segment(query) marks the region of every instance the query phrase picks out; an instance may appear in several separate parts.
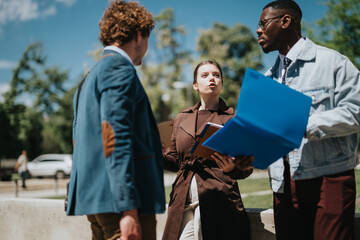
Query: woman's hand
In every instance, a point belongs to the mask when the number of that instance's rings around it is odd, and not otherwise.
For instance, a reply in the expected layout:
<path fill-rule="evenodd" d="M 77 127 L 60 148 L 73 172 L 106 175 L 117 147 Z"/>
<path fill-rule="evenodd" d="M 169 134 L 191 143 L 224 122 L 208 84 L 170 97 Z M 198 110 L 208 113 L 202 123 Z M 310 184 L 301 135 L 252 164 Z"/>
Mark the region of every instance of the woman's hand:
<path fill-rule="evenodd" d="M 165 154 L 167 153 L 167 149 L 165 145 L 163 143 L 162 146 L 162 153 Z"/>
<path fill-rule="evenodd" d="M 246 156 L 242 156 L 240 157 L 239 157 L 235 159 L 235 163 L 236 167 L 240 170 L 247 171 L 245 170 L 249 170 L 253 168 L 253 166 L 251 165 L 254 160 L 254 156 L 249 156 L 251 157 Z"/>
<path fill-rule="evenodd" d="M 221 154 L 217 152 L 215 152 L 211 157 L 215 160 L 220 169 L 222 169 L 224 173 L 225 172 L 231 172 L 235 167 L 236 166 L 235 161 L 236 159 L 232 157 Z"/>
<path fill-rule="evenodd" d="M 245 156 L 243 156 L 236 158 L 224 155 L 217 152 L 215 152 L 212 156 L 212 157 L 216 162 L 219 167 L 225 172 L 231 172 L 235 167 L 239 169 L 240 170 L 244 170 L 244 171 L 252 169 L 251 163 L 253 162 L 254 158 L 253 156 L 249 157 Z"/>

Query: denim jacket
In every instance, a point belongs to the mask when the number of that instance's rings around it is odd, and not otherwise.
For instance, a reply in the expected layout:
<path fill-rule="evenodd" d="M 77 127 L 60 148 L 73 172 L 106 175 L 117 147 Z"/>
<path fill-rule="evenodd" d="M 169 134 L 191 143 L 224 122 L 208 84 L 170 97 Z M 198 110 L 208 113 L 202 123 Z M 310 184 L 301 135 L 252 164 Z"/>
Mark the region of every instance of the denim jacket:
<path fill-rule="evenodd" d="M 353 169 L 358 163 L 357 153 L 358 139 L 358 132 L 360 128 L 360 74 L 358 69 L 350 62 L 348 58 L 335 51 L 315 44 L 311 40 L 306 39 L 305 47 L 294 62 L 289 66 L 286 78 L 286 84 L 290 87 L 311 97 L 312 99 L 312 104 L 306 132 L 306 138 L 303 139 L 300 147 L 289 153 L 290 170 L 293 180 L 309 179 L 321 176 L 334 174 Z M 284 168 L 282 159 L 280 159 L 269 166 L 269 173 L 273 192 L 283 192 L 283 174 Z M 275 79 L 278 77 L 279 56 L 274 66 L 267 71 L 265 75 Z"/>

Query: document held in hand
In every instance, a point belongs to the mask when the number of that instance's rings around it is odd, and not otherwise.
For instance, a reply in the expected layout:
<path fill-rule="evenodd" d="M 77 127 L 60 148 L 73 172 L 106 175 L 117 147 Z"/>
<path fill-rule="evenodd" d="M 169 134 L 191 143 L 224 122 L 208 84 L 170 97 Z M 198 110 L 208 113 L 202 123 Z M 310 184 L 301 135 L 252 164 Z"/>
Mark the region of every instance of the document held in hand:
<path fill-rule="evenodd" d="M 170 120 L 162 122 L 157 125 L 158 127 L 159 132 L 162 144 L 167 148 L 169 148 L 171 144 L 171 140 L 173 128 L 173 120 Z"/>
<path fill-rule="evenodd" d="M 203 158 L 212 159 L 211 156 L 215 151 L 213 149 L 203 146 L 202 143 L 215 133 L 217 131 L 221 128 L 223 127 L 223 125 L 215 124 L 217 123 L 208 122 L 200 134 L 196 139 L 196 141 L 193 147 L 190 152 L 196 156 L 203 157 Z"/>
<path fill-rule="evenodd" d="M 236 116 L 230 120 L 218 131 L 206 140 L 203 145 L 223 154 L 235 157 L 244 155 L 247 156 L 254 156 L 253 166 L 260 169 L 266 169 L 271 163 L 284 156 L 294 149 L 299 147 L 305 133 L 312 101 L 311 98 L 276 81 L 263 75 L 252 69 L 247 68 L 245 74 L 237 106 Z"/>

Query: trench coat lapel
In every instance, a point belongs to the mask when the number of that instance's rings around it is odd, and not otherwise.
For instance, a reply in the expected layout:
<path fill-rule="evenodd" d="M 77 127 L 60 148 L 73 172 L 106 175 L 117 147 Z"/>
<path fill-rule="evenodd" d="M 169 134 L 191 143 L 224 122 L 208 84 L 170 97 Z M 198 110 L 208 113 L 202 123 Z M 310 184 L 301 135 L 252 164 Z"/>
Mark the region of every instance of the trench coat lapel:
<path fill-rule="evenodd" d="M 187 113 L 190 115 L 179 124 L 180 128 L 182 129 L 191 136 L 192 136 L 193 139 L 195 139 L 195 128 L 197 112 L 199 107 L 200 107 L 200 103 L 198 103 L 198 104 L 190 108 L 186 109 L 183 111 L 181 112 Z"/>
<path fill-rule="evenodd" d="M 211 122 L 218 124 L 223 125 L 228 121 L 228 115 L 234 114 L 234 110 L 233 108 L 229 108 L 221 98 L 220 101 L 219 110 L 223 112 L 225 114 L 223 115 L 219 115 L 218 112 L 214 112 L 204 123 L 199 129 L 199 131 L 195 132 L 195 128 L 197 113 L 199 111 L 200 103 L 199 103 L 192 107 L 184 110 L 183 113 L 187 113 L 190 115 L 178 125 L 180 126 L 180 127 L 194 139 L 195 139 L 196 134 L 200 134 L 206 125 L 206 123 Z"/>
<path fill-rule="evenodd" d="M 208 122 L 211 122 L 217 124 L 224 125 L 225 123 L 220 117 L 217 112 L 214 112 L 203 124 L 196 133 L 198 135 L 202 132 Z"/>

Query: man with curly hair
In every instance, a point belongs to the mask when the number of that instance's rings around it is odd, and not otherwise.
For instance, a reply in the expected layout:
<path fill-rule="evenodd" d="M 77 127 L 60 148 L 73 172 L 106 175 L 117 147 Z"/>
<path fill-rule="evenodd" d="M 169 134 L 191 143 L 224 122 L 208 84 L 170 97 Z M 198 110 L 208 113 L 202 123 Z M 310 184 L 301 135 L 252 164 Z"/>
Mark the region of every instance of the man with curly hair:
<path fill-rule="evenodd" d="M 148 47 L 148 39 L 151 31 L 154 27 L 154 21 L 152 15 L 142 6 L 135 2 L 115 1 L 106 9 L 100 22 L 100 40 L 105 47 L 102 58 L 92 69 L 80 85 L 78 90 L 74 97 L 74 112 L 73 135 L 74 143 L 73 162 L 69 188 L 67 215 L 86 215 L 91 224 L 92 234 L 92 239 L 156 239 L 156 223 L 155 214 L 165 212 L 165 203 L 163 181 L 163 163 L 161 143 L 155 120 L 146 94 L 134 67 L 140 65 Z"/>

